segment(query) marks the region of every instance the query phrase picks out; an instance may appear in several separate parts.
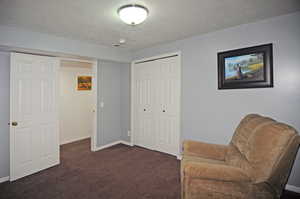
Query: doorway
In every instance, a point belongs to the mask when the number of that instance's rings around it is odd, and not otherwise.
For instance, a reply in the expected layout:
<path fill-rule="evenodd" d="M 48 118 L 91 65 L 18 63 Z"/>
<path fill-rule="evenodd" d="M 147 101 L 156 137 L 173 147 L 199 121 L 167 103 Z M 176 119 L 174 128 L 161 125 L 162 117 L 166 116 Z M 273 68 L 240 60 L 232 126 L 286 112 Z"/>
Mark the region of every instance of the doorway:
<path fill-rule="evenodd" d="M 93 61 L 76 59 L 62 58 L 60 59 L 59 82 L 59 117 L 60 125 L 59 123 L 60 135 L 60 145 L 62 145 L 86 139 L 91 139 L 91 149 L 93 152 L 96 146 L 97 118 L 97 62 Z"/>

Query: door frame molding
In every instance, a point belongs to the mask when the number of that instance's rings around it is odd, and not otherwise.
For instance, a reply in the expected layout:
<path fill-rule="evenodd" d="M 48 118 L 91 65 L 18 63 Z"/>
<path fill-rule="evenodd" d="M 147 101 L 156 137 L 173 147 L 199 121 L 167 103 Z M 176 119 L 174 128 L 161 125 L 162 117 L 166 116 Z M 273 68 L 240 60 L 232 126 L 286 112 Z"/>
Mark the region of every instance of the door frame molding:
<path fill-rule="evenodd" d="M 94 101 L 94 106 L 93 111 L 94 115 L 93 122 L 93 131 L 91 137 L 91 151 L 97 151 L 97 140 L 98 140 L 97 136 L 97 132 L 98 124 L 97 126 L 98 109 L 98 105 L 97 101 L 98 91 L 97 84 L 98 86 L 98 60 L 94 60 L 78 59 L 63 57 L 59 57 L 60 65 L 61 68 L 61 61 L 75 61 L 80 62 L 91 63 L 92 65 L 93 77 L 92 85 L 93 89 L 92 89 Z"/>
<path fill-rule="evenodd" d="M 179 78 L 180 83 L 179 90 L 180 88 L 179 97 L 179 123 L 179 127 L 178 154 L 173 154 L 178 157 L 180 156 L 181 150 L 181 145 L 182 135 L 181 128 L 182 130 L 181 121 L 181 110 L 182 102 L 181 104 L 182 92 L 182 64 L 181 51 L 174 51 L 176 52 L 172 52 L 144 58 L 140 59 L 134 60 L 131 62 L 130 73 L 131 74 L 130 87 L 131 91 L 130 92 L 130 121 L 130 142 L 131 146 L 134 146 L 134 133 L 135 135 L 134 128 L 134 91 L 134 81 L 135 77 L 134 70 L 135 65 L 141 62 L 150 61 L 174 56 L 178 56 L 179 58 L 180 71 Z"/>

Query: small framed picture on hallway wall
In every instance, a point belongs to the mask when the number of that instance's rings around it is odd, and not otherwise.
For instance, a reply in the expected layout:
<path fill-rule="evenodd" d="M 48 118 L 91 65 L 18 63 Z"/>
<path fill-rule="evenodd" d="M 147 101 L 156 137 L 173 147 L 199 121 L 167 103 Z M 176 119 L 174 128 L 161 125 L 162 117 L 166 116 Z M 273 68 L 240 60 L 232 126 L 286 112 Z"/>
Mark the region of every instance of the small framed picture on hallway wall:
<path fill-rule="evenodd" d="M 81 91 L 84 90 L 92 90 L 92 77 L 90 76 L 78 76 L 77 85 L 77 90 Z"/>
<path fill-rule="evenodd" d="M 218 89 L 233 89 L 252 88 L 256 88 L 273 87 L 273 56 L 272 43 L 263 45 L 245 48 L 227 51 L 218 53 Z"/>

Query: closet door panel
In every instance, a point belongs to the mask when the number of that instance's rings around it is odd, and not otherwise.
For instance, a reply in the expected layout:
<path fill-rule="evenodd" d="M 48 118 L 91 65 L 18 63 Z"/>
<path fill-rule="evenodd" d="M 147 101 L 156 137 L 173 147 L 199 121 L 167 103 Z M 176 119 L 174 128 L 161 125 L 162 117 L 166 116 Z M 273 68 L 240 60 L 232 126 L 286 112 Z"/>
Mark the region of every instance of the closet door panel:
<path fill-rule="evenodd" d="M 153 149 L 155 140 L 155 136 L 153 136 L 154 116 L 154 100 L 155 98 L 153 93 L 154 89 L 153 82 L 154 84 L 154 72 L 151 68 L 149 63 L 144 63 L 137 66 L 135 72 L 136 76 L 135 81 L 136 90 L 135 88 L 135 101 L 136 109 L 135 107 L 136 115 L 136 120 L 135 125 L 136 123 L 135 134 L 135 144 L 141 146 L 151 149 Z"/>
<path fill-rule="evenodd" d="M 157 123 L 157 132 L 156 140 L 158 149 L 161 151 L 172 154 L 178 154 L 179 138 L 180 120 L 179 122 L 180 100 L 180 69 L 179 64 L 178 57 L 174 57 L 172 58 L 157 60 L 156 64 L 158 67 L 158 74 L 159 78 L 157 90 L 157 115 L 156 119 Z"/>

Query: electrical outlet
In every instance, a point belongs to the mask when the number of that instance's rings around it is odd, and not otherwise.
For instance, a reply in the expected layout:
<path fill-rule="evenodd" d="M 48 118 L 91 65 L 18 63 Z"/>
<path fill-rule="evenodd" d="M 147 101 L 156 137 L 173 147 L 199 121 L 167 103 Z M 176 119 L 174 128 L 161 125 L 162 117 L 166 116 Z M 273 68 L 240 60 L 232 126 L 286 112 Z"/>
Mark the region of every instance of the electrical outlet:
<path fill-rule="evenodd" d="M 131 136 L 131 131 L 128 131 L 128 136 Z"/>

